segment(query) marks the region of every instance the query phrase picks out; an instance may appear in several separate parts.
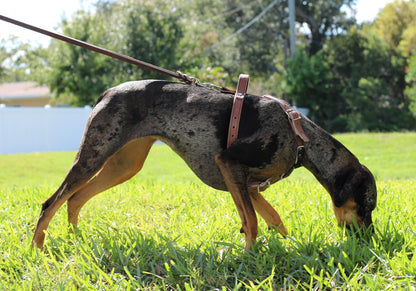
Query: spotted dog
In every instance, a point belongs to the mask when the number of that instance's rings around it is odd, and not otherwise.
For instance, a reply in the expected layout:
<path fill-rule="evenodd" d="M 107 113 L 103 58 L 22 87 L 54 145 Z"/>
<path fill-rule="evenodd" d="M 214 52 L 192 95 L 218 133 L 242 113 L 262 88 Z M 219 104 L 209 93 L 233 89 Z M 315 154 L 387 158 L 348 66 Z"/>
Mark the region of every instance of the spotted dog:
<path fill-rule="evenodd" d="M 154 80 L 146 80 L 125 83 L 108 90 L 99 97 L 88 120 L 84 134 L 73 164 L 63 182 L 54 194 L 44 202 L 34 235 L 32 244 L 42 249 L 45 237 L 44 233 L 57 210 L 67 201 L 68 221 L 76 227 L 81 208 L 92 197 L 131 178 L 140 170 L 152 145 L 159 140 L 170 146 L 204 183 L 216 189 L 230 192 L 239 213 L 245 238 L 245 247 L 250 250 L 255 243 L 258 229 L 256 212 L 283 235 L 288 235 L 278 213 L 260 194 L 261 187 L 249 187 L 253 183 L 265 181 L 270 185 L 289 175 L 299 161 L 296 140 L 286 114 L 278 103 L 271 99 L 247 95 L 244 100 L 237 140 L 227 148 L 227 137 L 233 100 L 231 95 L 201 87 L 178 83 Z M 372 224 L 372 212 L 376 206 L 376 187 L 373 175 L 347 148 L 303 115 L 300 123 L 310 142 L 305 143 L 301 165 L 310 171 L 330 194 L 336 218 L 339 224 L 352 225 L 354 220 L 359 227 L 366 228 Z"/>

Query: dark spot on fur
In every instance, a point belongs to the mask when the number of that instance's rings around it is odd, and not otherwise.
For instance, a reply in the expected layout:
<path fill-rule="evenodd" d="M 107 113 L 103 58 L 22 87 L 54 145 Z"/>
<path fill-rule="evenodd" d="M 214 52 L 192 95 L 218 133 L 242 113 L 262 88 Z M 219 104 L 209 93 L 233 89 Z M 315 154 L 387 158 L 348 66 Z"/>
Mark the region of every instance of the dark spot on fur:
<path fill-rule="evenodd" d="M 260 100 L 256 97 L 250 96 L 246 96 L 244 100 L 239 127 L 238 139 L 248 137 L 252 135 L 259 129 L 261 125 L 259 119 L 258 104 Z M 216 136 L 220 143 L 221 147 L 225 149 L 227 144 L 228 132 L 231 113 L 233 101 L 233 97 L 234 96 L 230 95 L 228 102 L 223 102 L 223 106 L 220 111 L 214 113 L 212 118 L 214 127 L 216 128 Z"/>
<path fill-rule="evenodd" d="M 330 194 L 331 192 L 333 196 L 333 201 L 335 205 L 335 206 L 340 207 L 350 198 L 353 193 L 345 193 L 346 187 L 348 187 L 347 183 L 351 183 L 351 180 L 355 172 L 354 168 L 348 167 L 344 168 L 337 173 L 335 175 L 335 180 L 333 185 L 330 190 Z"/>
<path fill-rule="evenodd" d="M 244 104 L 243 104 L 238 134 L 238 138 L 243 138 L 248 137 L 254 134 L 261 126 L 259 118 L 259 114 L 258 109 L 259 98 L 255 97 L 247 96 L 244 100 Z"/>
<path fill-rule="evenodd" d="M 93 158 L 97 158 L 100 154 L 100 151 L 96 150 L 94 150 Z"/>
<path fill-rule="evenodd" d="M 188 136 L 192 137 L 195 136 L 195 132 L 193 131 L 189 131 L 187 132 Z"/>
<path fill-rule="evenodd" d="M 226 148 L 227 144 L 228 130 L 231 111 L 232 98 L 230 98 L 231 102 L 228 104 L 230 105 L 229 109 L 225 108 L 222 110 L 214 113 L 212 117 L 212 123 L 214 127 L 216 130 L 216 137 L 218 141 L 219 139 L 220 146 L 224 149 Z"/>
<path fill-rule="evenodd" d="M 331 151 L 332 155 L 331 156 L 330 162 L 333 163 L 335 160 L 337 156 L 337 150 L 336 148 L 332 148 Z"/>
<path fill-rule="evenodd" d="M 250 142 L 240 142 L 237 140 L 228 150 L 228 154 L 232 159 L 237 160 L 246 165 L 250 167 L 261 167 L 271 163 L 274 156 L 278 148 L 278 138 L 276 134 L 270 137 L 268 144 L 261 140 L 257 140 Z"/>
<path fill-rule="evenodd" d="M 367 205 L 366 201 L 369 198 L 365 196 L 368 194 L 367 191 L 371 190 L 369 189 L 370 185 L 375 184 L 373 179 L 374 179 L 371 173 L 367 170 L 361 170 L 356 176 L 354 188 L 354 198 L 358 205 L 359 205 L 358 214 L 363 217 L 369 211 L 373 210 L 375 207 L 375 205 Z M 376 191 L 375 188 L 374 191 Z"/>
<path fill-rule="evenodd" d="M 106 127 L 103 126 L 99 124 L 100 125 L 95 126 L 95 128 L 98 132 L 99 131 L 100 134 L 103 134 L 105 131 Z"/>

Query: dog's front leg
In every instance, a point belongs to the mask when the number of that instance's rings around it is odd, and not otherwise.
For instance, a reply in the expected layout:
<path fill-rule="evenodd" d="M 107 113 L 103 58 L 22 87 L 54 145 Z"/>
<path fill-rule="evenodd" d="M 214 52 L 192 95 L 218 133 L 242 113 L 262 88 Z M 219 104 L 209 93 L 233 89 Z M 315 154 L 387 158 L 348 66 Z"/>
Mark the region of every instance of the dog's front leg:
<path fill-rule="evenodd" d="M 277 229 L 280 234 L 285 237 L 288 233 L 278 213 L 265 199 L 258 191 L 257 188 L 251 188 L 249 192 L 254 208 L 264 219 L 269 226 L 269 227 Z"/>
<path fill-rule="evenodd" d="M 240 216 L 242 223 L 242 228 L 245 234 L 245 246 L 250 251 L 255 244 L 258 230 L 257 218 L 250 197 L 247 187 L 247 169 L 239 163 L 226 157 L 226 154 L 218 154 L 215 158 L 216 162 L 220 169 L 226 183 L 228 189 L 231 194 Z"/>

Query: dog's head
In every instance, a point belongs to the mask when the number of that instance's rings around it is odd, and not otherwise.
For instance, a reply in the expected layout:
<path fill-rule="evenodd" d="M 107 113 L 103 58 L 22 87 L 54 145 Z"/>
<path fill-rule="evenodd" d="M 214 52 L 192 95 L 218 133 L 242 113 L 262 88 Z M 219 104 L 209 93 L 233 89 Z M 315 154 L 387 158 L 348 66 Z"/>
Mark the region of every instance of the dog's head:
<path fill-rule="evenodd" d="M 339 226 L 344 224 L 354 226 L 353 219 L 355 220 L 359 227 L 368 228 L 372 223 L 372 211 L 376 208 L 377 192 L 375 180 L 371 172 L 363 165 L 359 165 L 358 169 L 356 168 L 349 168 L 337 175 L 334 188 L 331 194 L 333 203 L 333 207 Z"/>

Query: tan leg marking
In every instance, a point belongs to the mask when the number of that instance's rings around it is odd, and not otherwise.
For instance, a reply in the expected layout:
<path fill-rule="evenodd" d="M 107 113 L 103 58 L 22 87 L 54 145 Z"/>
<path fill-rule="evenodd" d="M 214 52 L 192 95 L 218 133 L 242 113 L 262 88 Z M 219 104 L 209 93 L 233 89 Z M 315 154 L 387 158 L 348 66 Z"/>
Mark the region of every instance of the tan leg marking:
<path fill-rule="evenodd" d="M 139 138 L 128 143 L 124 146 L 106 161 L 103 167 L 94 178 L 89 181 L 86 185 L 75 193 L 68 201 L 67 210 L 69 223 L 76 226 L 78 222 L 79 212 L 86 202 L 96 195 L 104 191 L 124 182 L 134 176 L 139 171 L 140 171 L 151 147 L 156 140 L 153 138 Z"/>
<path fill-rule="evenodd" d="M 287 236 L 288 233 L 278 213 L 256 189 L 249 190 L 251 200 L 255 210 L 259 213 L 270 227 L 277 229 L 279 233 L 283 236 Z"/>
<path fill-rule="evenodd" d="M 231 194 L 241 219 L 242 224 L 242 228 L 245 234 L 245 247 L 250 251 L 255 244 L 258 230 L 257 219 L 247 188 L 247 178 L 241 166 L 232 161 L 221 158 L 220 154 L 215 157 L 216 162 L 220 169 L 226 183 L 228 189 Z"/>
<path fill-rule="evenodd" d="M 80 181 L 76 184 L 74 183 L 67 182 L 67 178 L 65 181 L 54 194 L 43 203 L 42 211 L 38 220 L 37 224 L 32 241 L 32 248 L 35 244 L 39 249 L 42 249 L 44 244 L 45 234 L 44 232 L 47 228 L 51 220 L 56 212 L 69 197 L 76 191 L 85 185 L 88 182 L 89 178 L 88 176 L 85 180 Z M 71 185 L 72 187 L 68 189 Z"/>
<path fill-rule="evenodd" d="M 64 202 L 68 200 L 68 218 L 70 222 L 76 224 L 79 211 L 84 204 L 93 196 L 132 177 L 141 168 L 149 150 L 155 139 L 148 137 L 134 140 L 128 143 L 106 161 L 101 169 L 98 173 L 95 178 L 88 176 L 80 176 L 82 171 L 79 170 L 79 161 L 73 166 L 62 184 L 54 194 L 44 202 L 41 214 L 38 221 L 32 241 L 32 246 L 36 245 L 38 248 L 42 249 L 45 237 L 44 232 L 47 228 L 51 219 Z"/>

